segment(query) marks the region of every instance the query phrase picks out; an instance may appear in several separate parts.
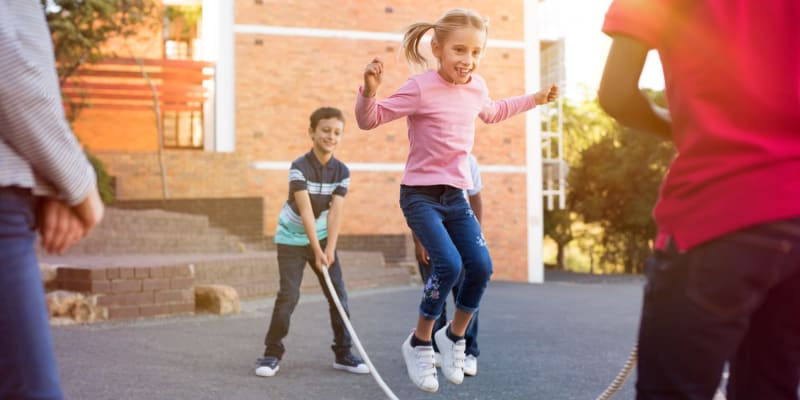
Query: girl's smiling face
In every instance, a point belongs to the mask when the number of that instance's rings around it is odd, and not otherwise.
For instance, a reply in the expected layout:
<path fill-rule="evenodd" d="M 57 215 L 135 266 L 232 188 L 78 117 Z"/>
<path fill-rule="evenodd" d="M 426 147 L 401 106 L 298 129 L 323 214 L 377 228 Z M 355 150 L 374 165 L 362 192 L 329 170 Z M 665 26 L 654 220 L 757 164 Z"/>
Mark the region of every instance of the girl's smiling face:
<path fill-rule="evenodd" d="M 441 41 L 434 39 L 431 44 L 432 53 L 439 61 L 440 66 L 438 72 L 446 81 L 456 84 L 465 84 L 470 81 L 472 72 L 476 69 L 481 58 L 486 40 L 486 32 L 472 27 L 465 27 L 449 33 L 445 39 Z"/>

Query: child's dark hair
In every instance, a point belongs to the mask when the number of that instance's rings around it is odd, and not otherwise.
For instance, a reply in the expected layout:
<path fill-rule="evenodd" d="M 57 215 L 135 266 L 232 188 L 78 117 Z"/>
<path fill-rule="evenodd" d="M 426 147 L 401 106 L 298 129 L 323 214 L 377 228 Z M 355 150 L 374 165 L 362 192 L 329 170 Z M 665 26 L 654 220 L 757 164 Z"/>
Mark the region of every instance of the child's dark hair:
<path fill-rule="evenodd" d="M 440 43 L 444 42 L 449 35 L 457 29 L 468 27 L 472 27 L 484 32 L 488 35 L 488 19 L 482 16 L 473 10 L 465 9 L 451 9 L 444 14 L 441 18 L 434 23 L 422 22 L 413 24 L 406 28 L 403 41 L 403 47 L 404 53 L 409 64 L 413 66 L 428 67 L 428 60 L 420 54 L 418 47 L 421 40 L 427 31 L 433 29 L 434 33 L 432 40 L 436 40 Z"/>
<path fill-rule="evenodd" d="M 310 127 L 313 131 L 316 127 L 320 120 L 334 118 L 338 119 L 344 123 L 345 121 L 343 114 L 339 109 L 332 107 L 321 107 L 316 110 L 311 114 L 310 119 Z"/>

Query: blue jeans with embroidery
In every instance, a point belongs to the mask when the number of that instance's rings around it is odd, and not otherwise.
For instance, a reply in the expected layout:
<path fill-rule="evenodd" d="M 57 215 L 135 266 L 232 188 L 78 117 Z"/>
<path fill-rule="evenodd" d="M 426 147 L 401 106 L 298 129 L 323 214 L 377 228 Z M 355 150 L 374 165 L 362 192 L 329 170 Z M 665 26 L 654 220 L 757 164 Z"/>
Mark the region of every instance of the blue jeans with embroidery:
<path fill-rule="evenodd" d="M 755 226 L 726 235 L 681 253 L 670 244 L 664 249 L 657 251 L 646 267 L 647 279 L 640 325 L 637 400 L 668 399 L 711 399 L 720 383 L 725 363 L 729 363 L 729 376 L 726 393 L 727 400 L 751 400 L 762 399 L 779 400 L 798 399 L 798 383 L 800 379 L 800 258 L 800 218 Z"/>
<path fill-rule="evenodd" d="M 419 309 L 421 317 L 435 321 L 442 314 L 446 298 L 459 279 L 463 265 L 464 275 L 455 302 L 455 307 L 463 311 L 473 313 L 478 310 L 481 298 L 488 284 L 492 271 L 492 262 L 479 225 L 461 189 L 445 185 L 423 186 L 413 186 L 401 185 L 400 194 L 400 205 L 409 226 L 429 254 L 432 272 L 424 287 L 423 296 Z"/>
<path fill-rule="evenodd" d="M 477 337 L 478 336 L 479 310 L 476 310 L 473 315 L 468 325 L 464 336 L 466 343 L 466 347 L 465 354 L 478 357 L 480 354 Z M 432 271 L 431 264 L 426 265 L 418 262 L 418 268 L 423 284 L 427 283 Z M 445 326 L 448 320 L 445 301 L 445 305 L 439 318 L 437 318 L 434 324 L 433 333 Z M 462 272 L 458 280 L 452 289 L 454 299 L 458 297 L 458 289 L 463 280 L 464 272 L 462 268 Z M 433 343 L 434 351 L 438 353 L 439 349 L 435 341 Z"/>
<path fill-rule="evenodd" d="M 50 329 L 43 285 L 34 248 L 36 237 L 36 198 L 27 190 L 10 187 L 0 187 L 0 399 L 63 399 Z"/>

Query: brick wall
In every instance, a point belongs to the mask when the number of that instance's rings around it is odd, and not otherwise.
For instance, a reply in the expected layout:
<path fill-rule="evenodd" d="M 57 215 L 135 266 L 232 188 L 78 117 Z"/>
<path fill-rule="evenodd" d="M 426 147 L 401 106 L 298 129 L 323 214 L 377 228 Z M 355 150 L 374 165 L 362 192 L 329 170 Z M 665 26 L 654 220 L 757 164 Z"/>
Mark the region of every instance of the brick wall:
<path fill-rule="evenodd" d="M 97 306 L 108 308 L 108 318 L 114 320 L 156 316 L 194 313 L 194 277 L 190 265 L 150 267 L 108 267 L 98 268 L 62 267 L 57 270 L 56 280 L 59 288 L 64 290 L 89 293 L 98 295 Z"/>
<path fill-rule="evenodd" d="M 474 9 L 490 19 L 492 38 L 512 40 L 517 40 L 523 37 L 523 0 L 466 0 L 455 2 L 448 0 L 397 0 L 390 2 L 366 2 L 362 0 L 339 0 L 333 3 L 322 0 L 312 0 L 299 2 L 269 1 L 260 3 L 250 0 L 236 2 L 236 23 L 245 24 L 302 27 L 312 26 L 333 29 L 348 29 L 380 32 L 389 31 L 399 31 L 409 24 L 420 21 L 435 21 L 447 10 L 454 7 L 464 7 Z"/>
<path fill-rule="evenodd" d="M 307 151 L 311 144 L 307 133 L 308 115 L 318 106 L 329 105 L 341 108 L 346 116 L 345 134 L 335 156 L 346 163 L 404 163 L 409 148 L 404 121 L 396 121 L 369 132 L 361 132 L 356 125 L 353 107 L 365 64 L 378 55 L 385 63 L 383 84 L 378 98 L 386 97 L 406 80 L 410 72 L 399 50 L 399 42 L 249 34 L 236 34 L 237 147 L 249 160 L 290 161 Z M 391 13 L 383 3 L 370 4 L 354 0 L 337 2 L 335 8 L 320 0 L 295 3 L 264 2 L 241 1 L 237 3 L 236 24 L 284 26 L 400 33 L 405 25 L 419 21 L 433 21 L 451 6 L 452 2 L 407 0 L 391 3 Z M 484 230 L 494 261 L 496 279 L 527 280 L 527 252 L 525 176 L 519 173 L 492 173 L 484 177 L 485 219 Z M 350 191 L 346 200 L 342 234 L 344 246 L 375 245 L 390 237 L 401 237 L 409 232 L 398 204 L 400 172 L 352 171 Z M 474 153 L 482 165 L 525 165 L 525 118 L 518 116 L 500 124 L 489 126 L 478 121 Z M 494 99 L 524 94 L 524 53 L 523 49 L 489 48 L 478 71 L 487 81 Z M 490 38 L 523 41 L 523 1 L 481 1 L 463 1 L 459 6 L 473 8 L 491 18 Z M 247 174 L 250 191 L 278 201 L 265 201 L 264 226 L 266 236 L 274 234 L 278 214 L 287 194 L 287 171 L 260 171 L 250 169 Z"/>
<path fill-rule="evenodd" d="M 410 234 L 375 234 L 353 235 L 344 235 L 340 237 L 337 248 L 341 250 L 362 251 L 373 251 L 382 253 L 386 263 L 393 263 L 404 262 L 414 260 L 414 251 L 413 242 Z"/>
<path fill-rule="evenodd" d="M 263 241 L 263 205 L 264 199 L 260 197 L 248 197 L 246 198 L 203 198 L 159 200 L 161 199 L 117 200 L 112 207 L 124 209 L 160 209 L 174 212 L 207 216 L 209 222 L 212 226 L 222 228 L 244 240 L 251 241 Z"/>
<path fill-rule="evenodd" d="M 248 191 L 247 176 L 247 161 L 243 155 L 235 153 L 213 153 L 200 151 L 166 150 L 164 156 L 167 186 L 170 198 L 225 198 L 248 197 L 253 194 Z M 117 198 L 121 200 L 162 198 L 162 189 L 161 172 L 157 152 L 98 151 L 93 153 L 105 163 L 109 173 L 116 178 Z"/>

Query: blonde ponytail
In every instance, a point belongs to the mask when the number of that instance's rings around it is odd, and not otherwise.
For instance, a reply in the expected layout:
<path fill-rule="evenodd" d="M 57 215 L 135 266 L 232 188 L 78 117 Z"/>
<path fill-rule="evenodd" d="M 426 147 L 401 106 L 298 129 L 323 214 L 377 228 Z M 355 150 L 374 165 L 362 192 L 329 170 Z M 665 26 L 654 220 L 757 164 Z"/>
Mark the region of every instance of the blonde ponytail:
<path fill-rule="evenodd" d="M 406 30 L 403 40 L 403 51 L 407 61 L 410 65 L 424 68 L 428 68 L 428 60 L 419 52 L 419 43 L 427 31 L 434 28 L 436 25 L 425 22 L 420 22 L 410 25 Z"/>

